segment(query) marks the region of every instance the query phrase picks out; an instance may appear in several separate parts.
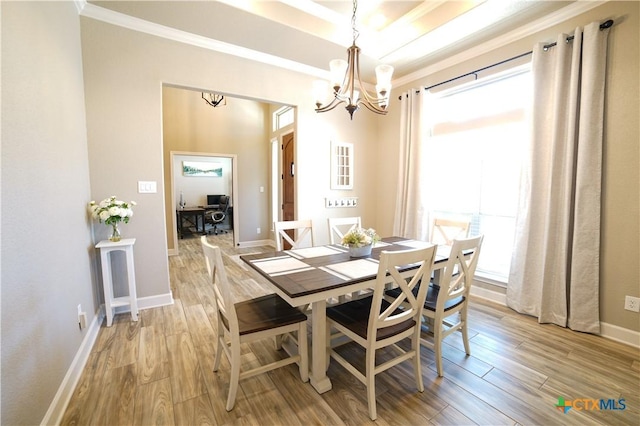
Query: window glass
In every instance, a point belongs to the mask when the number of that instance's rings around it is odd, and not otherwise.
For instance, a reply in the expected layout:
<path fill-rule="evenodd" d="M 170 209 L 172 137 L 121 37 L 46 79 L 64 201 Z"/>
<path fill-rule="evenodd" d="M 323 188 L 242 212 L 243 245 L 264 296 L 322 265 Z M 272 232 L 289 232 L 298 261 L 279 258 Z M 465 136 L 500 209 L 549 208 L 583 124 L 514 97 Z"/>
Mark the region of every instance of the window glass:
<path fill-rule="evenodd" d="M 274 127 L 274 131 L 281 129 L 293 123 L 294 121 L 294 111 L 293 107 L 289 106 L 285 106 L 274 113 L 274 121 L 273 119 Z"/>
<path fill-rule="evenodd" d="M 531 83 L 530 72 L 526 69 L 520 69 L 510 74 L 436 95 L 431 108 L 432 117 L 425 117 L 432 122 L 432 134 L 426 141 L 423 194 L 431 222 L 436 217 L 467 218 L 471 223 L 469 236 L 484 234 L 485 238 L 476 274 L 506 283 L 508 278 L 515 226 L 515 217 L 518 204 L 521 158 L 528 136 L 527 109 L 530 104 Z"/>

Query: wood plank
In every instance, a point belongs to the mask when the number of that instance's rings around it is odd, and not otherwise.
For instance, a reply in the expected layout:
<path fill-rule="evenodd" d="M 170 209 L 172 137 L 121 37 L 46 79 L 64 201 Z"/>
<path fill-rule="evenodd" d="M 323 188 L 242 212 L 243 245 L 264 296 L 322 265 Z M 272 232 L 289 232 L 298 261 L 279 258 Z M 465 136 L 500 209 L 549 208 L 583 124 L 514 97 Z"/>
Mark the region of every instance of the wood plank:
<path fill-rule="evenodd" d="M 137 386 L 135 409 L 135 419 L 134 424 L 141 425 L 163 425 L 180 424 L 174 416 L 174 405 L 172 399 L 170 378 L 166 378 Z"/>
<path fill-rule="evenodd" d="M 206 388 L 202 374 L 189 333 L 180 333 L 166 336 L 170 369 L 172 389 L 172 394 L 174 403 L 183 402 L 187 400 L 206 393 Z"/>
<path fill-rule="evenodd" d="M 170 374 L 166 340 L 164 335 L 161 329 L 154 326 L 148 326 L 141 329 L 139 354 L 138 361 L 138 384 L 141 385 L 161 379 L 168 378 Z"/>
<path fill-rule="evenodd" d="M 207 394 L 204 394 L 175 405 L 175 425 L 215 425 L 217 424 L 213 410 Z"/>
<path fill-rule="evenodd" d="M 121 367 L 106 370 L 103 381 L 101 383 L 101 396 L 98 405 L 92 418 L 92 424 L 116 425 L 131 425 L 134 421 L 134 416 L 136 389 L 136 364 L 128 364 Z"/>

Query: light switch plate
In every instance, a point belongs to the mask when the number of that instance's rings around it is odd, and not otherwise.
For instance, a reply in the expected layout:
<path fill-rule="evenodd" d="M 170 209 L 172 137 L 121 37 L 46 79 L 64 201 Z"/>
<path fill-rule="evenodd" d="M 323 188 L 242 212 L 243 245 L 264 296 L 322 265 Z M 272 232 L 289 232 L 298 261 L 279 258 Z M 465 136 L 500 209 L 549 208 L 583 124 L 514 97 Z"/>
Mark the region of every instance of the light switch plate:
<path fill-rule="evenodd" d="M 157 183 L 154 181 L 138 181 L 138 193 L 156 193 L 157 191 Z"/>

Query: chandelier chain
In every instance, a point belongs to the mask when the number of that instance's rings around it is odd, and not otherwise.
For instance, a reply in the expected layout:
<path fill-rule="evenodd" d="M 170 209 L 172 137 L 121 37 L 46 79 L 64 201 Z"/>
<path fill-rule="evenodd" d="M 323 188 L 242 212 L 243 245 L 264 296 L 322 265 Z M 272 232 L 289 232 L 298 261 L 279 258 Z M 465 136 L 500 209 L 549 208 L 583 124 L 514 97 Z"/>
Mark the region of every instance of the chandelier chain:
<path fill-rule="evenodd" d="M 353 3 L 352 25 L 353 39 L 354 46 L 359 35 L 359 32 L 356 27 L 356 18 L 357 4 L 357 0 L 354 0 Z"/>

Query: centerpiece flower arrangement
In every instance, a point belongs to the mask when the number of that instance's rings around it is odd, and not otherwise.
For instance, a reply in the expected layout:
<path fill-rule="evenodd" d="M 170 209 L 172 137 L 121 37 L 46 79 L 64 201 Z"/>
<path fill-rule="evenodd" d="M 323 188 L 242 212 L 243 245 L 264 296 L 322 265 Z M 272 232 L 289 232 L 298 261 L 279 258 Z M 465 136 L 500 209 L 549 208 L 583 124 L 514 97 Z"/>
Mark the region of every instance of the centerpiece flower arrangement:
<path fill-rule="evenodd" d="M 374 229 L 370 228 L 366 229 L 357 227 L 351 230 L 344 235 L 341 242 L 343 246 L 349 247 L 351 257 L 360 257 L 370 255 L 372 247 L 376 242 L 380 241 L 380 238 Z"/>
<path fill-rule="evenodd" d="M 112 232 L 109 240 L 115 242 L 120 241 L 121 237 L 118 225 L 121 222 L 128 223 L 133 214 L 132 206 L 137 204 L 133 201 L 128 203 L 117 199 L 117 196 L 112 196 L 97 203 L 94 201 L 89 202 L 89 210 L 93 219 L 97 219 L 101 224 L 102 222 L 112 227 Z"/>

